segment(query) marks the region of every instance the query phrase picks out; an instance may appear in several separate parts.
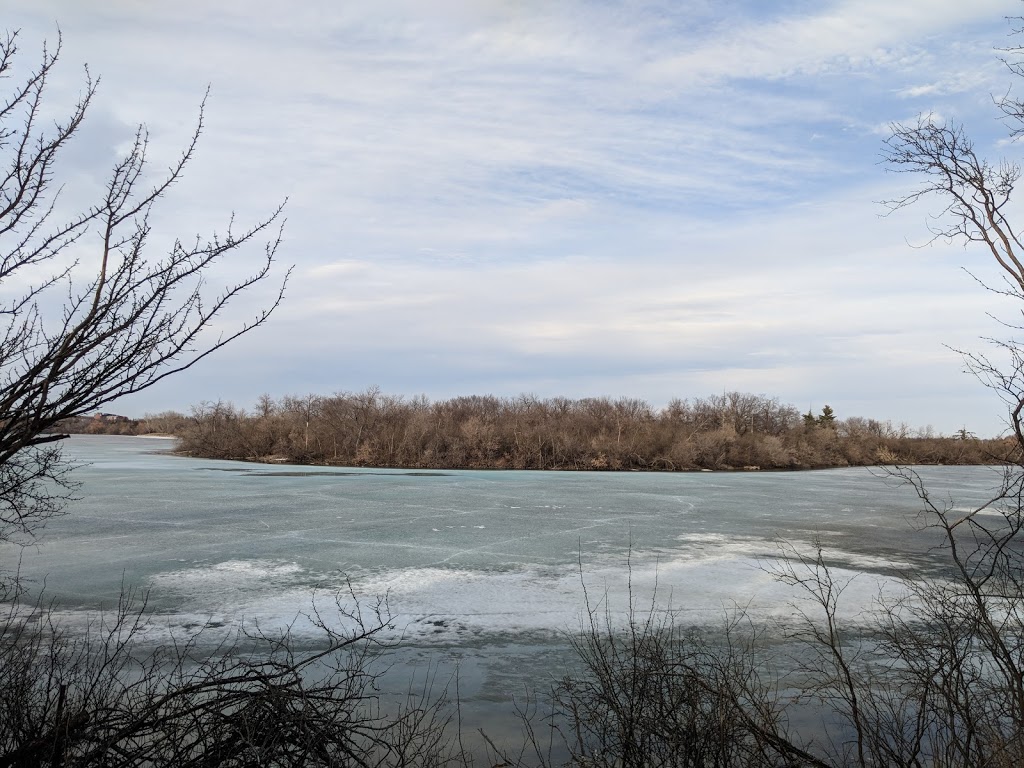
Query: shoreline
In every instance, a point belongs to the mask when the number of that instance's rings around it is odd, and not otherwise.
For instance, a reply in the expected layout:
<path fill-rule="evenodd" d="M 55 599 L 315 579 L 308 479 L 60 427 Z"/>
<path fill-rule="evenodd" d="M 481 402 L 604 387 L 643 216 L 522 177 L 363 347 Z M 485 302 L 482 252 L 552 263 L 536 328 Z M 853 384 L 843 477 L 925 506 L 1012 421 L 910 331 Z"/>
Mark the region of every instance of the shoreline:
<path fill-rule="evenodd" d="M 839 469 L 910 467 L 1005 466 L 993 461 L 955 464 L 948 463 L 908 462 L 822 465 L 816 466 L 766 467 L 754 466 L 723 466 L 715 468 L 692 467 L 670 468 L 657 467 L 643 468 L 621 468 L 567 467 L 525 468 L 502 466 L 463 466 L 412 464 L 357 464 L 305 462 L 296 462 L 284 457 L 215 457 L 187 451 L 171 450 L 170 455 L 186 458 L 238 462 L 268 467 L 295 467 L 346 470 L 380 470 L 436 472 L 457 471 L 534 472 L 562 472 L 604 474 L 614 473 L 625 474 L 678 474 L 717 473 L 722 474 L 789 473 L 823 471 Z"/>

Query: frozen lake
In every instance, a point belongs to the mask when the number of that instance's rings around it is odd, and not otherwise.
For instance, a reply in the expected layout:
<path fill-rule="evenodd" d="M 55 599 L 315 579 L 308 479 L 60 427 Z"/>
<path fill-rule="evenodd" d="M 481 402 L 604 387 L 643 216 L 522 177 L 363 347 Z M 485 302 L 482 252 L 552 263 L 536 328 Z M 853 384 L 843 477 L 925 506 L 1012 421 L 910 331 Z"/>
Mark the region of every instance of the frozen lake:
<path fill-rule="evenodd" d="M 82 497 L 40 534 L 37 546 L 23 552 L 22 573 L 33 581 L 47 577 L 47 590 L 67 609 L 91 609 L 115 599 L 123 583 L 152 590 L 150 606 L 173 622 L 250 619 L 290 621 L 309 604 L 312 591 L 331 593 L 351 579 L 360 595 L 390 594 L 391 606 L 407 633 L 434 642 L 461 642 L 469 635 L 541 633 L 572 628 L 580 609 L 581 580 L 616 599 L 627 586 L 627 557 L 631 557 L 634 588 L 645 594 L 657 576 L 661 597 L 698 621 L 714 620 L 735 600 L 768 611 L 781 595 L 761 566 L 777 555 L 780 538 L 803 548 L 820 539 L 834 564 L 878 578 L 907 567 L 928 567 L 929 560 L 914 518 L 920 505 L 913 493 L 863 469 L 792 473 L 606 473 L 328 469 L 189 459 L 168 455 L 172 440 L 76 435 L 66 442 L 66 455 L 87 464 L 76 471 Z M 931 486 L 960 504 L 983 498 L 1001 477 L 994 469 L 941 467 L 924 469 Z"/>
<path fill-rule="evenodd" d="M 63 618 L 73 623 L 102 606 L 113 606 L 123 583 L 148 590 L 155 619 L 151 640 L 208 623 L 228 627 L 257 620 L 264 629 L 291 624 L 300 637 L 313 630 L 306 616 L 314 600 L 329 613 L 332 595 L 349 581 L 365 599 L 385 594 L 410 657 L 458 663 L 467 674 L 467 686 L 500 698 L 500 690 L 521 689 L 522 677 L 551 671 L 548 651 L 564 646 L 565 632 L 579 627 L 585 584 L 592 600 L 607 599 L 615 614 L 627 605 L 631 570 L 633 594 L 645 605 L 651 600 L 676 610 L 686 624 L 716 624 L 733 604 L 746 605 L 753 616 L 787 615 L 793 595 L 763 570 L 778 556 L 779 539 L 805 549 L 820 540 L 831 563 L 855 579 L 845 595 L 851 618 L 866 608 L 895 572 L 933 567 L 927 551 L 928 536 L 915 528 L 916 495 L 863 469 L 792 473 L 684 473 L 680 474 L 373 470 L 270 466 L 169 456 L 170 440 L 76 435 L 66 442 L 67 456 L 88 463 L 77 471 L 81 498 L 40 533 L 37 546 L 22 552 L 22 574 L 59 599 Z M 950 496 L 958 507 L 983 498 L 999 481 L 1001 473 L 988 467 L 923 469 L 935 493 Z M 17 554 L 11 546 L 3 551 L 3 564 L 9 568 Z"/>

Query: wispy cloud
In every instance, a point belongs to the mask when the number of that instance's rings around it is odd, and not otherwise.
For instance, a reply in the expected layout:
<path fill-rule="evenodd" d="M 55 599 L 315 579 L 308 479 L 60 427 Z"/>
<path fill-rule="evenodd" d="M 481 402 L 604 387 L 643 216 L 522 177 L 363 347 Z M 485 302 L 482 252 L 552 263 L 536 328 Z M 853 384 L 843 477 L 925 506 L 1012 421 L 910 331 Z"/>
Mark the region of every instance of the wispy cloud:
<path fill-rule="evenodd" d="M 22 27 L 26 51 L 61 25 L 67 48 L 52 98 L 65 104 L 80 90 L 82 61 L 104 76 L 100 99 L 75 151 L 65 158 L 70 200 L 86 200 L 138 121 L 149 126 L 157 168 L 174 156 L 193 123 L 203 90 L 212 83 L 207 127 L 196 162 L 155 221 L 167 237 L 221 227 L 230 211 L 255 218 L 289 196 L 285 257 L 298 263 L 286 304 L 270 326 L 173 384 L 124 405 L 137 411 L 222 396 L 243 401 L 257 394 L 381 386 L 395 391 L 443 395 L 469 391 L 636 395 L 657 401 L 731 387 L 766 391 L 797 402 L 828 400 L 842 411 L 985 431 L 998 429 L 985 397 L 965 401 L 957 359 L 943 344 L 970 346 L 985 330 L 985 297 L 955 267 L 977 256 L 954 247 L 912 251 L 903 240 L 924 233 L 925 209 L 883 220 L 872 201 L 894 196 L 908 180 L 886 177 L 879 164 L 879 135 L 891 121 L 928 111 L 976 121 L 982 146 L 998 141 L 988 93 L 1004 88 L 1005 71 L 991 48 L 1006 41 L 1004 16 L 1018 12 L 1015 0 L 985 0 L 970 6 L 951 0 L 792 2 L 514 2 L 510 0 L 392 0 L 371 4 L 308 2 L 287 9 L 267 2 L 143 4 L 121 0 L 96 5 L 42 0 L 14 9 L 7 23 Z"/>

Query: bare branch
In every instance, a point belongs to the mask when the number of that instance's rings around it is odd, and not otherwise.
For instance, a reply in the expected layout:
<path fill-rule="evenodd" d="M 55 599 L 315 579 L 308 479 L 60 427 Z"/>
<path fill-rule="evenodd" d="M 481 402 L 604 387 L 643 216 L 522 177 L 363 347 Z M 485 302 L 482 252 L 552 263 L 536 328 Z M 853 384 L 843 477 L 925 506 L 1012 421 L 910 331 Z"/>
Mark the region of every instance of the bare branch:
<path fill-rule="evenodd" d="M 0 307 L 0 467 L 11 461 L 66 418 L 96 410 L 119 397 L 143 390 L 171 375 L 182 372 L 230 342 L 266 322 L 283 297 L 289 271 L 274 277 L 283 224 L 283 205 L 238 233 L 232 216 L 225 233 L 186 245 L 180 238 L 163 257 L 147 255 L 151 212 L 183 175 L 201 136 L 208 94 L 201 100 L 196 124 L 178 159 L 156 181 L 149 181 L 146 128 L 139 126 L 133 145 L 111 171 L 103 199 L 67 222 L 54 222 L 55 202 L 60 191 L 54 180 L 60 153 L 73 140 L 97 91 L 98 82 L 86 71 L 83 92 L 64 119 L 43 130 L 39 126 L 48 78 L 59 62 L 60 40 L 53 51 L 44 48 L 40 63 L 12 88 L 0 107 L 0 284 L 12 285 L 31 269 L 34 276 L 49 267 L 49 273 Z M 279 280 L 277 292 L 251 319 L 211 339 L 206 330 L 253 287 L 269 280 Z M 253 248 L 263 249 L 259 262 L 242 278 L 219 288 L 208 286 L 206 277 L 213 268 Z M 85 274 L 86 261 L 67 264 L 68 249 L 88 234 L 99 234 L 100 244 L 91 275 Z M 26 533 L 28 519 L 39 521 L 38 513 L 20 512 L 13 495 L 0 523 Z M 10 76 L 17 54 L 16 33 L 0 42 L 0 76 Z M 62 302 L 62 314 L 40 313 L 39 306 Z"/>

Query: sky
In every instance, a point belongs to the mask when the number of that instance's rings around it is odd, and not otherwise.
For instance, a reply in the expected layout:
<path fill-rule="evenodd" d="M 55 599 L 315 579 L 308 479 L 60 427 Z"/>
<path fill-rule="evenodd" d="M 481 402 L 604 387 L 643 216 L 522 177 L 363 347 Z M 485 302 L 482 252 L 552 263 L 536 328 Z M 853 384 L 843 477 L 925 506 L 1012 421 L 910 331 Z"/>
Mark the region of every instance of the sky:
<path fill-rule="evenodd" d="M 979 286 L 999 279 L 983 249 L 929 240 L 928 219 L 943 208 L 938 199 L 887 216 L 881 201 L 908 194 L 920 180 L 887 171 L 881 155 L 890 124 L 928 114 L 964 124 L 985 156 L 1019 158 L 992 103 L 1014 85 L 997 49 L 1015 44 L 1007 17 L 1024 11 L 1018 0 L 675 0 L 385 0 L 354 2 L 5 0 L 3 21 L 19 35 L 26 64 L 62 34 L 62 55 L 47 92 L 47 109 L 61 115 L 83 89 L 85 64 L 101 84 L 86 121 L 57 171 L 68 200 L 87 204 L 142 123 L 149 131 L 154 169 L 167 168 L 187 140 L 208 86 L 204 131 L 194 160 L 155 213 L 154 260 L 162 244 L 260 219 L 288 199 L 278 275 L 293 267 L 284 302 L 267 324 L 174 378 L 108 407 L 131 417 L 220 399 L 250 408 L 258 396 L 380 390 L 435 399 L 471 394 L 643 398 L 655 405 L 734 390 L 771 395 L 804 411 L 830 404 L 836 413 L 991 436 L 1005 429 L 1005 408 L 969 374 L 958 351 L 986 352 L 989 338 L 1006 338 L 1020 306 Z M 230 330 L 272 299 L 273 285 L 247 294 L 212 332 Z M 227 284 L 255 267 L 257 249 L 232 260 L 210 274 L 210 285 Z"/>

